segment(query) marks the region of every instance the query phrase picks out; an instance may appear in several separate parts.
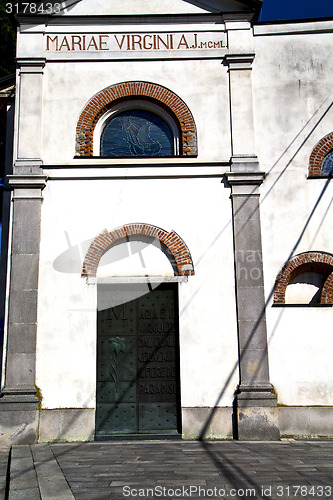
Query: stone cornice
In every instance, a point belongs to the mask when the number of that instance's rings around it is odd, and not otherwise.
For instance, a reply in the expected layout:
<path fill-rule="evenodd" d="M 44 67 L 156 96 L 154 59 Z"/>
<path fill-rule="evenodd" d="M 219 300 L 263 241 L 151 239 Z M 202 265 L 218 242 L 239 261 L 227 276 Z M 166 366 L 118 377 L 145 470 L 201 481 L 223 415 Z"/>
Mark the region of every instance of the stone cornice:
<path fill-rule="evenodd" d="M 42 74 L 45 66 L 46 60 L 45 58 L 17 58 L 17 63 L 20 73 L 37 74 Z"/>
<path fill-rule="evenodd" d="M 9 175 L 7 176 L 9 183 L 9 185 L 15 189 L 20 188 L 27 189 L 36 188 L 43 189 L 46 185 L 48 177 L 45 175 Z"/>
<path fill-rule="evenodd" d="M 231 70 L 247 70 L 252 69 L 252 64 L 254 60 L 255 56 L 255 53 L 234 54 L 230 53 L 225 55 L 224 59 L 229 68 L 229 72 Z"/>
<path fill-rule="evenodd" d="M 265 172 L 228 172 L 224 174 L 227 180 L 230 185 L 261 185 L 264 180 L 266 175 Z"/>

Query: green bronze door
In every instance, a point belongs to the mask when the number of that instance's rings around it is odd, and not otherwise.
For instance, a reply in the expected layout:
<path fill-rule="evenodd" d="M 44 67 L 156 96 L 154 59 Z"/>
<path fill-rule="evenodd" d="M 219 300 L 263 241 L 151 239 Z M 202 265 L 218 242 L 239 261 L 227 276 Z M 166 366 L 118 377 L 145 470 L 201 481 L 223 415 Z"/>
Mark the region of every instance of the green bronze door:
<path fill-rule="evenodd" d="M 176 284 L 161 285 L 148 293 L 147 283 L 142 285 L 108 285 L 100 286 L 98 292 L 97 377 L 96 439 L 119 434 L 166 434 L 179 432 L 179 419 L 178 330 L 178 301 Z"/>

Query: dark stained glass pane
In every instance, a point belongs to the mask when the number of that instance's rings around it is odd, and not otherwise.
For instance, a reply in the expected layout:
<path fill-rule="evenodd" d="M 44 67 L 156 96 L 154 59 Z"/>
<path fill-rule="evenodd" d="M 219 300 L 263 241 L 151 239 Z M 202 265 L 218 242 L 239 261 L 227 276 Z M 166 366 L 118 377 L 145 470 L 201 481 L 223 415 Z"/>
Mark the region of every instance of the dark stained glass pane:
<path fill-rule="evenodd" d="M 324 159 L 321 170 L 321 175 L 325 176 L 326 175 L 333 175 L 333 151 L 332 149 Z"/>
<path fill-rule="evenodd" d="M 172 132 L 167 124 L 158 116 L 153 113 L 142 110 L 132 110 L 121 113 L 107 123 L 103 131 L 101 139 L 101 156 L 115 156 L 120 157 L 143 156 L 165 156 L 174 154 L 174 144 Z"/>

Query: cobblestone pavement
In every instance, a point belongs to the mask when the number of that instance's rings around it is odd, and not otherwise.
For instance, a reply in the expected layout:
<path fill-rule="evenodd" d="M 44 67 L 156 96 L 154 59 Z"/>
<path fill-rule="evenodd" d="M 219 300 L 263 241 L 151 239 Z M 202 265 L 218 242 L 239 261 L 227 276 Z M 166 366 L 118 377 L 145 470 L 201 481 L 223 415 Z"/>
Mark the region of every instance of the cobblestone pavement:
<path fill-rule="evenodd" d="M 12 452 L 9 500 L 48 500 L 87 500 L 149 498 L 192 498 L 279 499 L 308 498 L 333 499 L 333 440 L 309 441 L 252 442 L 226 441 L 197 442 L 193 441 L 167 441 L 123 441 L 87 443 L 13 446 Z"/>

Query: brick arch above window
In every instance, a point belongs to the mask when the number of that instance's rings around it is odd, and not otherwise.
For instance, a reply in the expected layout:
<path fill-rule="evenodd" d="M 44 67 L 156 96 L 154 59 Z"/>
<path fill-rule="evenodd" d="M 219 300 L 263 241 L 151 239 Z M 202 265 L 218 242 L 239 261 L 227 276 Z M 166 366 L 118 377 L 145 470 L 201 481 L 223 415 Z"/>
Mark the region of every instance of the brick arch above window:
<path fill-rule="evenodd" d="M 322 166 L 326 156 L 333 150 L 333 132 L 332 132 L 321 139 L 312 150 L 309 161 L 309 172 L 308 170 L 309 177 L 322 177 L 321 170 Z"/>
<path fill-rule="evenodd" d="M 274 304 L 285 304 L 285 296 L 287 287 L 292 279 L 305 272 L 312 272 L 322 274 L 325 276 L 325 281 L 321 293 L 320 304 L 333 304 L 333 255 L 322 252 L 306 252 L 295 256 L 288 261 L 277 276 L 274 288 Z"/>
<path fill-rule="evenodd" d="M 157 239 L 166 246 L 171 253 L 175 261 L 177 268 L 177 272 L 179 276 L 185 276 L 194 275 L 194 268 L 191 255 L 189 250 L 185 243 L 176 232 L 172 231 L 168 232 L 158 227 L 152 225 L 141 223 L 136 223 L 125 225 L 109 231 L 105 229 L 93 240 L 87 252 L 83 265 L 81 277 L 96 277 L 98 265 L 102 256 L 117 242 L 129 236 L 142 235 L 147 236 L 153 239 Z"/>
<path fill-rule="evenodd" d="M 179 126 L 181 139 L 180 152 L 181 156 L 197 156 L 197 135 L 195 123 L 192 115 L 186 104 L 174 93 L 168 89 L 162 86 L 147 82 L 134 81 L 130 82 L 125 82 L 113 85 L 101 91 L 92 98 L 88 102 L 81 113 L 77 124 L 76 133 L 76 156 L 93 156 L 93 135 L 95 127 L 99 119 L 120 100 L 136 98 L 146 99 L 160 105 L 172 114 Z"/>
<path fill-rule="evenodd" d="M 333 270 L 332 272 L 327 278 L 323 286 L 321 296 L 321 303 L 324 304 L 333 304 Z"/>

